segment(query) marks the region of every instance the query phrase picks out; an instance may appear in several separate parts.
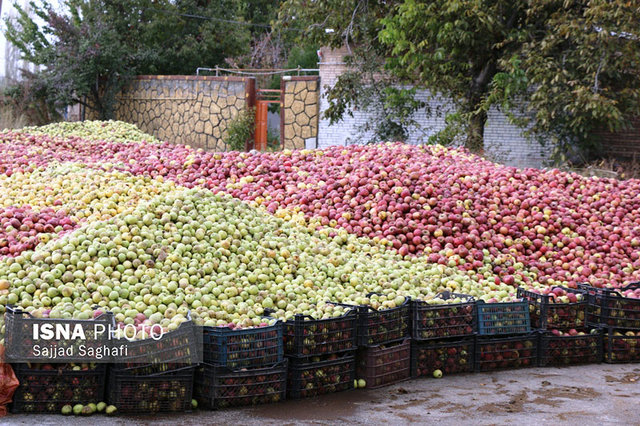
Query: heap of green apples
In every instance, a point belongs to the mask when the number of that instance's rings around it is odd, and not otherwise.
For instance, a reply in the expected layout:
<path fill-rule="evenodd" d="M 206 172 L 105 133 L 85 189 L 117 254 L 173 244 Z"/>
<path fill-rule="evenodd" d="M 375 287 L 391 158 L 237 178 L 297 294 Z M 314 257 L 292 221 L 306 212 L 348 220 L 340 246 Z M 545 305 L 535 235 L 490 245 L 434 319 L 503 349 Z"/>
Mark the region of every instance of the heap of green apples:
<path fill-rule="evenodd" d="M 424 258 L 410 258 L 342 230 L 312 229 L 301 223 L 284 220 L 232 197 L 201 189 L 176 189 L 129 209 L 106 221 L 91 222 L 71 232 L 16 257 L 3 259 L 0 263 L 0 280 L 9 288 L 0 293 L 0 305 L 17 305 L 37 316 L 91 318 L 95 306 L 113 312 L 118 323 L 136 325 L 138 338 L 147 337 L 150 325 L 159 324 L 168 331 L 177 328 L 190 314 L 196 323 L 210 326 L 233 325 L 237 327 L 249 327 L 261 324 L 265 309 L 273 310 L 272 317 L 287 320 L 300 313 L 319 319 L 344 315 L 344 308 L 326 303 L 330 301 L 354 304 L 370 304 L 378 308 L 392 308 L 402 303 L 405 296 L 429 300 L 434 294 L 446 290 L 476 295 L 501 291 L 513 293 L 514 289 L 495 284 L 492 278 L 478 279 L 476 272 L 464 272 L 453 266 L 428 264 Z M 489 277 L 491 265 L 487 263 L 485 268 Z M 381 296 L 366 297 L 373 291 Z"/>
<path fill-rule="evenodd" d="M 55 137 L 78 137 L 89 140 L 110 141 L 123 143 L 140 142 L 160 142 L 153 136 L 145 133 L 132 124 L 114 120 L 102 121 L 59 122 L 37 127 L 26 127 L 18 131 L 36 135 L 47 135 Z"/>

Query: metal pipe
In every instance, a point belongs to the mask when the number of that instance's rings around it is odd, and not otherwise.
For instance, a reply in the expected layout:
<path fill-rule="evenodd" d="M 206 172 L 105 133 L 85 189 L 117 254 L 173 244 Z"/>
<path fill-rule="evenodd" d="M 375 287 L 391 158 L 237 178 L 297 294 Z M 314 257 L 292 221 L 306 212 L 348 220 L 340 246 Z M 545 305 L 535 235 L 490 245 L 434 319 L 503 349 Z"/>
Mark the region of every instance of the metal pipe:
<path fill-rule="evenodd" d="M 196 75 L 199 76 L 201 71 L 215 71 L 217 77 L 221 71 L 226 72 L 243 75 L 267 75 L 284 74 L 290 72 L 297 72 L 298 77 L 301 72 L 319 72 L 319 69 L 308 69 L 299 67 L 291 69 L 231 69 L 219 68 L 217 65 L 215 68 L 199 67 L 196 70 Z"/>

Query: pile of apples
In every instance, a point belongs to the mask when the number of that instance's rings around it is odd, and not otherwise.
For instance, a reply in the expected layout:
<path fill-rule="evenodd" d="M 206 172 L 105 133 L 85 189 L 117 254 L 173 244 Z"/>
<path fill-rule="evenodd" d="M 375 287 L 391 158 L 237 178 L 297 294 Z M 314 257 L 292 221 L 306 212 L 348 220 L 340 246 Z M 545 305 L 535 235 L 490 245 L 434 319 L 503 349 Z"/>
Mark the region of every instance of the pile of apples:
<path fill-rule="evenodd" d="M 45 208 L 39 211 L 34 210 L 27 204 L 20 207 L 11 206 L 4 208 L 0 206 L 0 256 L 14 256 L 26 250 L 32 250 L 41 242 L 46 242 L 55 234 L 71 230 L 77 226 L 77 222 L 72 218 L 68 217 L 64 210 L 55 211 L 51 208 Z"/>
<path fill-rule="evenodd" d="M 316 319 L 338 318 L 344 313 L 326 301 L 373 306 L 369 293 L 380 293 L 386 300 L 374 309 L 396 308 L 405 297 L 428 302 L 445 289 L 488 301 L 514 300 L 517 286 L 542 291 L 555 284 L 574 286 L 580 282 L 617 286 L 640 279 L 640 198 L 640 182 L 589 178 L 559 171 L 519 170 L 490 163 L 457 148 L 388 144 L 270 153 L 206 152 L 181 145 L 159 143 L 123 124 L 93 122 L 0 133 L 0 204 L 6 209 L 33 209 L 36 215 L 63 216 L 60 232 L 38 234 L 25 242 L 20 236 L 0 261 L 0 309 L 12 303 L 36 315 L 89 317 L 93 304 L 113 312 L 119 325 L 134 324 L 136 338 L 144 338 L 155 323 L 170 331 L 186 320 L 189 311 L 197 324 L 212 326 L 256 327 L 267 309 L 276 318 L 291 322 L 297 313 Z M 7 217 L 6 234 L 16 229 Z M 305 337 L 311 346 L 315 341 L 312 335 Z"/>
<path fill-rule="evenodd" d="M 59 122 L 53 123 L 43 126 L 26 127 L 18 131 L 21 132 L 36 135 L 45 135 L 64 138 L 73 137 L 79 137 L 87 140 L 106 141 L 111 141 L 123 143 L 138 142 L 159 142 L 156 138 L 143 132 L 134 125 L 120 121 L 111 120 L 105 121 L 88 121 L 70 122 Z"/>

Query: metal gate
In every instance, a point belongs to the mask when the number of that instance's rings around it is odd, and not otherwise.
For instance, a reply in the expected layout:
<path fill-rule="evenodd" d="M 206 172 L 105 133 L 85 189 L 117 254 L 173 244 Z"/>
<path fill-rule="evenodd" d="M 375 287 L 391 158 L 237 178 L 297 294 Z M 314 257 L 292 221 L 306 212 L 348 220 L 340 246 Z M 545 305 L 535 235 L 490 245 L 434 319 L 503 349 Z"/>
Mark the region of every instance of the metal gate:
<path fill-rule="evenodd" d="M 254 149 L 261 151 L 266 151 L 268 147 L 268 109 L 270 104 L 277 104 L 281 106 L 282 91 L 275 89 L 257 89 L 256 104 L 256 116 L 255 121 L 256 125 L 255 132 L 255 142 Z"/>

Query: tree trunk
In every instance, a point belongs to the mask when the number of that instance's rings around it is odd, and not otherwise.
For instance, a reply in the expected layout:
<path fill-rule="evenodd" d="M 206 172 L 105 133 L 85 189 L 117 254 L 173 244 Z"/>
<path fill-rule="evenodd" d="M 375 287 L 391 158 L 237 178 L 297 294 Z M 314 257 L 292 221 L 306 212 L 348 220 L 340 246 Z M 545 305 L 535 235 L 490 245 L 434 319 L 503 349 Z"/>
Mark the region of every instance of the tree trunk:
<path fill-rule="evenodd" d="M 466 148 L 473 153 L 482 154 L 484 151 L 484 128 L 487 117 L 486 111 L 481 110 L 477 112 L 472 112 L 469 120 L 469 124 L 466 143 L 465 144 Z"/>
<path fill-rule="evenodd" d="M 496 72 L 496 62 L 493 58 L 483 63 L 482 67 L 478 67 L 477 71 L 471 81 L 466 114 L 469 114 L 469 118 L 467 140 L 465 145 L 471 152 L 475 153 L 482 154 L 484 150 L 484 128 L 487 118 L 487 114 L 482 106 L 483 98 L 486 95 L 487 89 Z"/>

